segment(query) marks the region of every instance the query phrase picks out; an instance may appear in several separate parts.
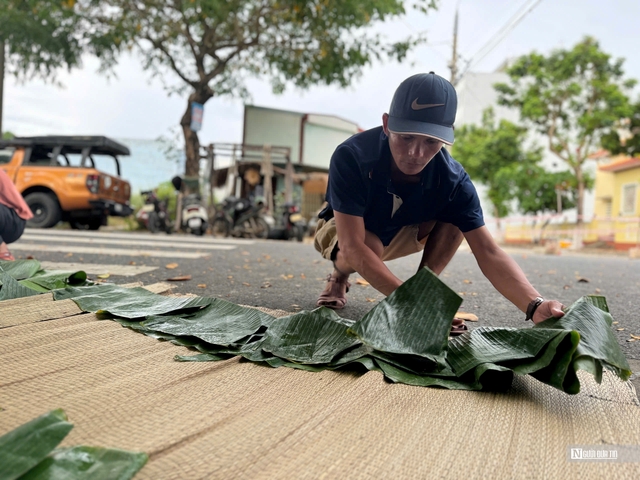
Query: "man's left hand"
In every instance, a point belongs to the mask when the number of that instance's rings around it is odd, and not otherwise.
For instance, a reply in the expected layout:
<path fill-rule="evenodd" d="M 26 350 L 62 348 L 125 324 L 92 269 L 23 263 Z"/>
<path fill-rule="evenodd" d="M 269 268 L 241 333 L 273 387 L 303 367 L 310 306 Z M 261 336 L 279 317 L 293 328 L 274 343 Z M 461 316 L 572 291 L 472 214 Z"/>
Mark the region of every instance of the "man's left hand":
<path fill-rule="evenodd" d="M 533 322 L 536 324 L 541 322 L 551 317 L 559 318 L 564 315 L 563 309 L 567 308 L 563 304 L 556 300 L 546 300 L 541 304 L 539 305 L 534 314 L 533 318 Z"/>

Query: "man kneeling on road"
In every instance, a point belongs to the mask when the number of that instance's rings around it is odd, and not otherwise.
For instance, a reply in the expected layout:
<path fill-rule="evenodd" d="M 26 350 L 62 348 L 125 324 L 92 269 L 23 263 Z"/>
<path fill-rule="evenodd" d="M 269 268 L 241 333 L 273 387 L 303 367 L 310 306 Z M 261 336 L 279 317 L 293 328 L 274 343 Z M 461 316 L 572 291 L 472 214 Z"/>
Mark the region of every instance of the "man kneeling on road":
<path fill-rule="evenodd" d="M 401 83 L 394 95 L 389 112 L 382 116 L 382 126 L 355 135 L 338 146 L 331 160 L 326 198 L 328 205 L 321 213 L 315 236 L 315 247 L 327 259 L 333 261 L 334 269 L 316 305 L 337 309 L 345 307 L 349 274 L 357 272 L 382 294 L 389 295 L 403 283 L 386 266 L 383 262 L 423 251 L 419 268 L 426 266 L 438 275 L 447 266 L 465 237 L 483 273 L 498 291 L 536 323 L 550 317 L 561 317 L 563 305 L 555 300 L 544 300 L 529 282 L 515 261 L 499 247 L 485 226 L 477 192 L 462 166 L 449 155 L 443 144 L 452 145 L 454 140 L 453 126 L 457 107 L 456 91 L 449 82 L 432 72 L 412 76 Z M 455 318 L 451 333 L 459 334 L 467 329 L 462 319 Z"/>

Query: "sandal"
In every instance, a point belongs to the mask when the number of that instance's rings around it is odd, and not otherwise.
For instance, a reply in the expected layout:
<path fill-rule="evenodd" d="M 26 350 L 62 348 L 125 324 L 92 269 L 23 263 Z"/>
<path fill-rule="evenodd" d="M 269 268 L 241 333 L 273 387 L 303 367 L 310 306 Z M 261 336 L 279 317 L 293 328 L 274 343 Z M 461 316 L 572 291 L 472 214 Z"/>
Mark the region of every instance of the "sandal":
<path fill-rule="evenodd" d="M 454 317 L 449 336 L 456 336 L 461 335 L 467 331 L 468 331 L 468 328 L 463 318 Z"/>
<path fill-rule="evenodd" d="M 9 261 L 15 261 L 15 257 L 9 252 L 8 251 L 6 252 L 0 253 L 0 260 Z"/>
<path fill-rule="evenodd" d="M 317 306 L 322 306 L 336 310 L 344 308 L 347 302 L 345 294 L 349 292 L 349 287 L 352 285 L 348 282 L 348 278 L 338 278 L 334 277 L 330 274 L 327 278 L 327 285 L 319 297 L 316 303 Z"/>

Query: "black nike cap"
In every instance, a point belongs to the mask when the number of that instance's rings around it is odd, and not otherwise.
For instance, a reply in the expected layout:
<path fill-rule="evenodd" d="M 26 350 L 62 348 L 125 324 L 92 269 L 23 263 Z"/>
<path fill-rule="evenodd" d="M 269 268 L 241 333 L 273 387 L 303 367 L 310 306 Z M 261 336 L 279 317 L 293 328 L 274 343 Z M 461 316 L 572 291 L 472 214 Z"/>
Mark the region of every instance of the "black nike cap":
<path fill-rule="evenodd" d="M 432 72 L 426 74 L 416 74 L 403 81 L 397 89 L 393 97 L 389 112 L 388 127 L 391 132 L 401 134 L 424 135 L 437 139 L 449 145 L 454 143 L 454 131 L 453 127 L 457 109 L 457 93 L 450 82 Z"/>

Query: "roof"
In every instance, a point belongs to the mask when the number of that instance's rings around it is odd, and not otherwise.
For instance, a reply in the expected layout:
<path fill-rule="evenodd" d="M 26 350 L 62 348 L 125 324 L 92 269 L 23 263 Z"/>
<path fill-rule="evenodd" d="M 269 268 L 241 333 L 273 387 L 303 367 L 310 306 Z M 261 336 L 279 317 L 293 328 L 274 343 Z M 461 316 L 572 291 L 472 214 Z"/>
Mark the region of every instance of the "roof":
<path fill-rule="evenodd" d="M 611 163 L 599 166 L 599 170 L 603 171 L 614 172 L 622 171 L 634 168 L 640 167 L 640 158 L 630 157 L 624 157 L 619 160 L 617 160 Z"/>
<path fill-rule="evenodd" d="M 356 128 L 356 129 L 361 130 L 357 123 L 332 114 L 328 114 L 304 112 L 267 107 L 247 104 L 245 104 L 245 108 L 248 108 L 262 110 L 285 113 L 286 114 L 291 114 L 300 117 L 311 117 L 312 122 L 326 125 L 327 120 L 332 119 Z"/>
<path fill-rule="evenodd" d="M 611 157 L 611 153 L 607 150 L 605 149 L 601 149 L 593 153 L 588 156 L 589 159 L 600 159 L 607 158 Z"/>
<path fill-rule="evenodd" d="M 46 136 L 22 137 L 16 137 L 10 140 L 4 140 L 0 141 L 0 147 L 10 146 L 19 147 L 26 147 L 41 146 L 46 147 L 65 146 L 65 153 L 80 153 L 85 147 L 91 147 L 91 153 L 96 154 L 119 155 L 130 155 L 130 151 L 128 147 L 116 141 L 104 136 L 69 136 L 50 135 Z"/>

